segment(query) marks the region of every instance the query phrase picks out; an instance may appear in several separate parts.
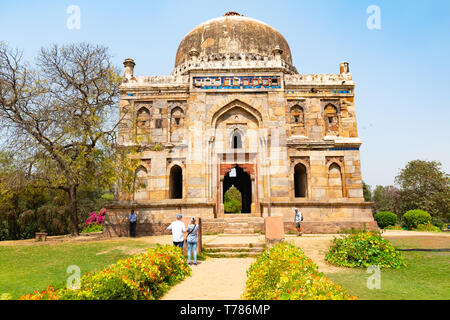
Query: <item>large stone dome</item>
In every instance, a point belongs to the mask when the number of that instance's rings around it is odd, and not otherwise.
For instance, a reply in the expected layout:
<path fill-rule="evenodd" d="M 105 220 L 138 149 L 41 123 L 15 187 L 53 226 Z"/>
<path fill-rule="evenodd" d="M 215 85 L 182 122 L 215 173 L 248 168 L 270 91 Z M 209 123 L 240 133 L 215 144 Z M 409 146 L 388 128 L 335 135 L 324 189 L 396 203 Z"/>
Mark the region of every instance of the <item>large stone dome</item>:
<path fill-rule="evenodd" d="M 281 50 L 281 58 L 287 63 L 292 65 L 292 60 L 290 48 L 286 40 L 277 30 L 263 22 L 243 16 L 237 13 L 227 13 L 224 16 L 210 20 L 201 24 L 188 33 L 181 42 L 178 49 L 176 57 L 175 68 L 187 61 L 192 50 L 197 51 L 200 56 L 208 56 L 226 54 L 251 54 L 258 55 L 262 57 L 272 57 L 274 49 Z"/>

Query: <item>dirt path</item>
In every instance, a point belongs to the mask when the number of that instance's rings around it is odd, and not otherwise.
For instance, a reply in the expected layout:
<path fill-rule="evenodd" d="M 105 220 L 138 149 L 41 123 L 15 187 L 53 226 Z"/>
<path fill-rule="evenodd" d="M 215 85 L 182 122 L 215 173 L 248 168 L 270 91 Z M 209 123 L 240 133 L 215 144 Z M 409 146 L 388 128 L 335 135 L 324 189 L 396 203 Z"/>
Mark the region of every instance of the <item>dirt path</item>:
<path fill-rule="evenodd" d="M 345 268 L 337 267 L 330 264 L 325 261 L 325 256 L 329 249 L 335 236 L 332 235 L 328 236 L 321 236 L 315 237 L 305 236 L 301 237 L 293 236 L 287 236 L 286 241 L 294 245 L 300 247 L 304 251 L 305 255 L 312 259 L 316 263 L 318 267 L 320 272 L 327 273 L 345 272 L 347 269 Z"/>
<path fill-rule="evenodd" d="M 175 286 L 161 299 L 164 300 L 239 300 L 244 291 L 247 278 L 246 271 L 255 260 L 254 258 L 232 258 L 226 259 L 224 258 L 216 259 L 209 258 L 205 261 L 200 261 L 197 266 L 192 265 L 192 276 Z"/>

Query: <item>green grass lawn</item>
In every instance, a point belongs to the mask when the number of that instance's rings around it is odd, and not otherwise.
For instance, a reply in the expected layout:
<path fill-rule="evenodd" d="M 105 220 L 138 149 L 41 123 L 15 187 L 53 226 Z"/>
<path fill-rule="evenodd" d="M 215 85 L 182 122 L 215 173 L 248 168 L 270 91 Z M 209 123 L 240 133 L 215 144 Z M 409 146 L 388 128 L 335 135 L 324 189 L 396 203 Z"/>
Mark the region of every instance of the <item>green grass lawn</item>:
<path fill-rule="evenodd" d="M 397 270 L 381 269 L 381 289 L 377 289 L 371 290 L 367 288 L 367 279 L 371 274 L 366 273 L 366 269 L 349 269 L 340 273 L 328 273 L 326 276 L 347 289 L 349 293 L 356 296 L 360 299 L 367 300 L 450 300 L 450 282 L 449 278 L 450 266 L 450 252 L 402 252 L 402 256 L 406 259 L 407 266 Z M 419 248 L 436 247 L 436 241 L 434 245 L 424 246 L 424 242 L 417 239 L 412 240 L 404 239 L 388 239 L 398 248 Z M 447 248 L 450 247 L 447 239 Z M 426 239 L 432 243 L 431 238 Z"/>
<path fill-rule="evenodd" d="M 108 241 L 85 242 L 56 244 L 27 245 L 7 246 L 0 246 L 0 295 L 6 293 L 12 295 L 13 299 L 18 299 L 21 295 L 46 288 L 51 284 L 55 286 L 63 286 L 70 274 L 66 273 L 68 267 L 72 265 L 77 265 L 81 270 L 82 274 L 102 269 L 107 266 L 114 263 L 118 260 L 129 256 L 136 252 L 136 249 L 143 249 L 153 246 L 145 242 L 138 241 L 120 240 Z"/>

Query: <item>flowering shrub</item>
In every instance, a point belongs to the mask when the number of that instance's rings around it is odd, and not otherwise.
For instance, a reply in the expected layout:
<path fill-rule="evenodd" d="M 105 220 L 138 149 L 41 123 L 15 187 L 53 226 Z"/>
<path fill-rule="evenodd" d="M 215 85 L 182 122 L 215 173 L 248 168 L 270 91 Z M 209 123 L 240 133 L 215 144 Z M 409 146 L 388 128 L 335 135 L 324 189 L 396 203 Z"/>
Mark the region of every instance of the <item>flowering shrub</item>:
<path fill-rule="evenodd" d="M 426 223 L 428 224 L 419 224 L 416 229 L 415 227 L 413 230 L 416 231 L 436 232 L 441 232 L 441 229 L 437 227 L 430 223 Z"/>
<path fill-rule="evenodd" d="M 41 292 L 37 291 L 34 292 L 34 294 L 28 294 L 21 297 L 20 300 L 60 300 L 60 296 L 56 290 L 51 286 L 50 285 L 47 289 Z"/>
<path fill-rule="evenodd" d="M 102 208 L 98 214 L 94 211 L 89 215 L 85 222 L 85 227 L 81 232 L 81 233 L 100 232 L 103 230 L 103 223 L 106 212 L 106 208 Z"/>
<path fill-rule="evenodd" d="M 410 210 L 403 215 L 402 219 L 405 226 L 410 230 L 417 228 L 419 224 L 426 224 L 431 223 L 432 217 L 431 219 L 431 215 L 427 212 L 422 210 Z"/>
<path fill-rule="evenodd" d="M 180 248 L 172 246 L 166 246 L 153 249 L 149 249 L 147 253 L 133 256 L 127 259 L 119 260 L 116 264 L 96 273 L 89 273 L 81 277 L 81 287 L 77 290 L 63 289 L 55 290 L 47 290 L 29 295 L 22 296 L 20 300 L 53 300 L 57 299 L 66 300 L 155 300 L 159 298 L 167 291 L 169 287 L 180 281 L 191 274 L 191 270 L 188 266 Z"/>
<path fill-rule="evenodd" d="M 337 266 L 352 267 L 363 267 L 378 266 L 381 268 L 392 268 L 396 269 L 405 265 L 405 263 L 399 252 L 395 249 L 389 241 L 381 237 L 378 233 L 372 232 L 353 234 L 343 238 L 335 238 L 332 246 L 326 255 L 325 260 Z"/>
<path fill-rule="evenodd" d="M 82 233 L 86 233 L 101 232 L 103 229 L 103 225 L 99 225 L 97 224 L 91 223 L 80 232 Z"/>
<path fill-rule="evenodd" d="M 337 299 L 341 300 L 356 299 L 356 297 L 349 296 L 341 287 L 319 273 L 316 265 L 307 257 L 306 257 L 301 249 L 286 243 L 281 243 L 260 255 L 247 271 L 248 278 L 246 284 L 246 288 L 242 298 L 248 300 L 324 300 Z"/>
<path fill-rule="evenodd" d="M 379 212 L 375 214 L 374 218 L 377 222 L 378 226 L 383 229 L 387 227 L 388 226 L 394 226 L 397 222 L 397 216 L 395 213 L 389 212 Z"/>
<path fill-rule="evenodd" d="M 105 208 L 101 209 L 98 215 L 95 211 L 91 212 L 90 216 L 86 219 L 85 226 L 92 224 L 102 225 L 106 213 L 106 209 Z"/>

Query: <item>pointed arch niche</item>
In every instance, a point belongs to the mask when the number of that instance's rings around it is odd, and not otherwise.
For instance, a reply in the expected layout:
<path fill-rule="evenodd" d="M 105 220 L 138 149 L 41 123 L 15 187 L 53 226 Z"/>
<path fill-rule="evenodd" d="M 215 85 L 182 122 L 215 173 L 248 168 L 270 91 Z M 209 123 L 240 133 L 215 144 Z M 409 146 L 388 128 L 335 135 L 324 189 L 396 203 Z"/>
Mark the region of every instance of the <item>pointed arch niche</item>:
<path fill-rule="evenodd" d="M 149 181 L 148 172 L 147 168 L 143 165 L 141 165 L 135 170 L 134 179 L 133 196 L 133 200 L 137 201 L 142 200 L 149 200 L 148 194 Z"/>
<path fill-rule="evenodd" d="M 328 179 L 328 185 L 327 192 L 328 198 L 333 199 L 338 199 L 346 197 L 346 191 L 344 175 L 344 162 L 343 157 L 327 157 Z"/>
<path fill-rule="evenodd" d="M 340 127 L 340 121 L 338 109 L 334 104 L 329 103 L 325 106 L 324 111 L 325 132 L 325 136 L 337 136 L 339 135 Z"/>
<path fill-rule="evenodd" d="M 311 197 L 311 186 L 310 165 L 310 161 L 309 157 L 291 157 L 290 171 L 291 193 L 291 198 L 296 200 L 307 199 Z"/>

